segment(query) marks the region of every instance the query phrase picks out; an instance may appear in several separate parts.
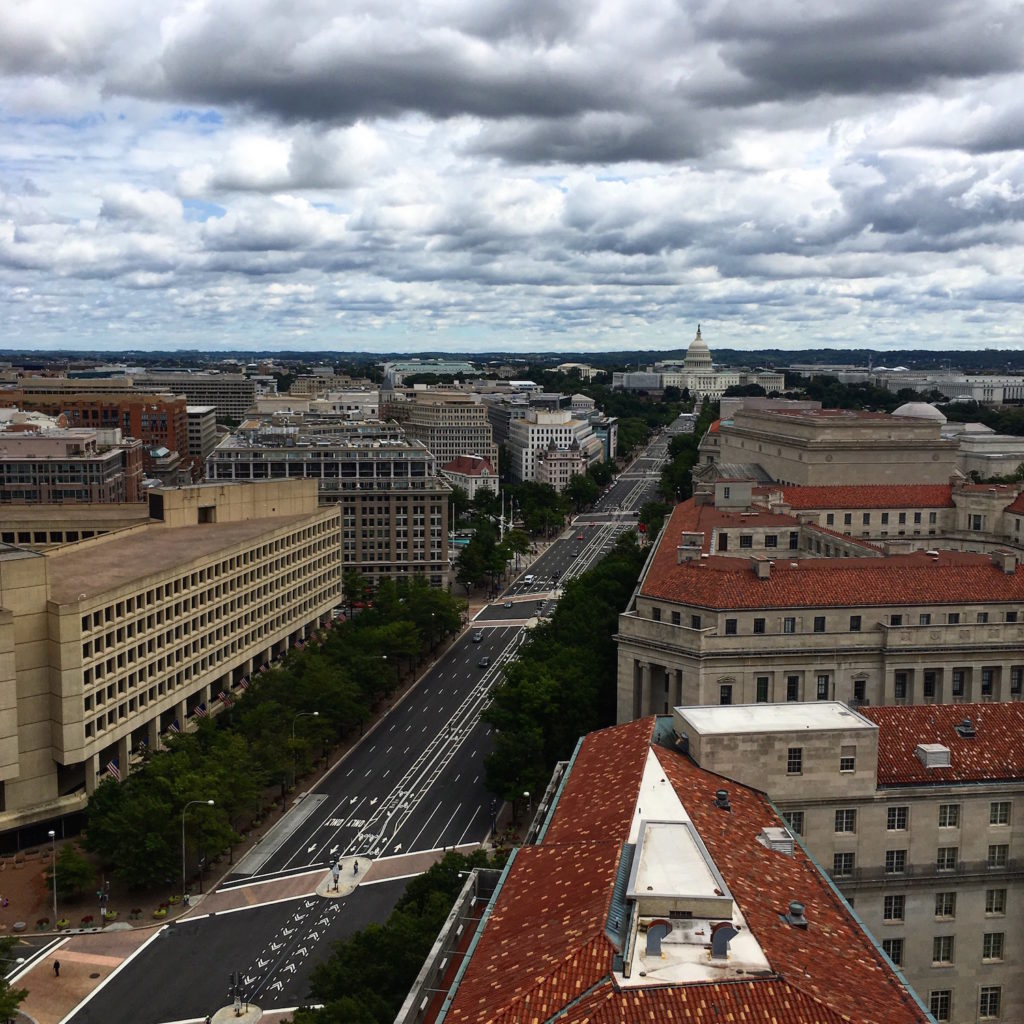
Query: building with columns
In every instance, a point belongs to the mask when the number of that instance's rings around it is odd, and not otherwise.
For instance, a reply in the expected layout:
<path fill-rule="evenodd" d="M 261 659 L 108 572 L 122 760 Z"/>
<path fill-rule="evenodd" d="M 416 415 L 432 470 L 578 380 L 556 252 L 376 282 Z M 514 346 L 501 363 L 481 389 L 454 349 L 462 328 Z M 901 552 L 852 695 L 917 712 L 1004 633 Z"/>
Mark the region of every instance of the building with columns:
<path fill-rule="evenodd" d="M 1001 546 L 979 528 L 975 551 L 941 549 L 938 535 L 919 534 L 918 539 L 895 536 L 893 548 L 859 536 L 844 523 L 820 524 L 835 512 L 799 507 L 798 488 L 785 490 L 790 506 L 757 500 L 748 481 L 723 481 L 676 507 L 650 556 L 633 599 L 619 620 L 618 721 L 626 721 L 680 705 L 842 700 L 855 706 L 1021 700 L 1024 693 L 1024 569 L 1018 566 L 1023 551 L 1001 534 Z M 997 492 L 1003 530 L 1015 531 L 1024 513 L 1015 494 Z M 892 494 L 892 527 L 898 530 L 899 515 L 915 515 L 907 494 Z M 943 494 L 921 495 L 921 517 L 942 513 Z M 887 499 L 865 495 L 845 498 L 867 506 Z M 973 503 L 976 492 L 967 491 L 963 501 Z"/>
<path fill-rule="evenodd" d="M 329 617 L 341 593 L 340 509 L 318 506 L 316 482 L 300 480 L 251 484 L 211 484 L 149 491 L 149 520 L 93 539 L 41 551 L 0 543 L 0 833 L 22 832 L 27 841 L 37 841 L 45 823 L 84 810 L 89 795 L 106 773 L 124 777 L 144 746 L 154 749 L 169 728 L 185 729 L 199 708 L 208 712 L 219 698 Z"/>

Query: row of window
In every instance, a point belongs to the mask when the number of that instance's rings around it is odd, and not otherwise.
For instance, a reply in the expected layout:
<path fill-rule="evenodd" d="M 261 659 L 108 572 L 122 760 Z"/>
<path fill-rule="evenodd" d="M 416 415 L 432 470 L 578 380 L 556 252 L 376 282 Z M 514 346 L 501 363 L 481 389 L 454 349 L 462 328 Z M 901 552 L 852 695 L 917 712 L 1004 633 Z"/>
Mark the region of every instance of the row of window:
<path fill-rule="evenodd" d="M 783 634 L 795 635 L 804 621 L 796 616 L 784 616 L 781 621 Z M 897 627 L 910 624 L 911 615 L 906 613 L 893 613 L 888 616 L 888 626 Z M 828 633 L 828 617 L 824 615 L 812 616 L 812 633 Z M 730 617 L 724 620 L 724 636 L 738 636 L 739 619 Z M 755 616 L 752 621 L 752 634 L 763 635 L 767 633 L 767 618 Z M 863 616 L 858 614 L 848 616 L 848 632 L 862 632 Z M 945 616 L 945 625 L 966 624 L 963 612 L 947 612 Z M 933 624 L 933 613 L 918 613 L 918 626 L 928 626 Z M 1018 610 L 1006 610 L 1004 614 L 1004 620 L 1007 624 L 1020 622 Z M 990 623 L 990 612 L 978 610 L 975 614 L 975 622 L 981 624 Z M 698 614 L 690 614 L 690 628 L 701 629 L 702 616 Z M 681 612 L 672 612 L 672 625 L 682 625 Z M 661 621 L 661 609 L 655 607 L 651 610 L 654 621 Z"/>
<path fill-rule="evenodd" d="M 890 923 L 900 923 L 904 921 L 906 909 L 906 894 L 891 894 L 883 897 L 883 921 Z M 985 915 L 990 916 L 1002 916 L 1006 915 L 1007 892 L 1005 888 L 985 889 Z M 938 919 L 952 919 L 956 918 L 957 891 L 936 892 L 934 916 Z"/>
<path fill-rule="evenodd" d="M 983 934 L 982 951 L 982 962 L 1001 962 L 1004 958 L 1005 932 L 992 932 Z M 944 935 L 933 937 L 932 966 L 952 966 L 954 962 L 954 936 Z M 904 938 L 884 938 L 881 943 L 883 951 L 897 968 L 904 966 Z"/>
<path fill-rule="evenodd" d="M 886 831 L 904 831 L 908 829 L 910 808 L 906 806 L 891 806 L 886 809 Z M 991 801 L 989 807 L 989 826 L 1008 826 L 1010 822 L 1012 801 Z M 836 809 L 835 814 L 835 823 L 834 832 L 839 833 L 857 833 L 857 809 Z M 938 805 L 938 820 L 940 828 L 957 828 L 960 823 L 960 805 L 955 803 Z"/>
<path fill-rule="evenodd" d="M 864 511 L 861 515 L 861 525 L 868 526 L 872 525 L 872 513 Z M 880 512 L 880 525 L 889 525 L 892 512 Z M 908 512 L 903 512 L 896 513 L 898 525 L 906 525 L 908 521 Z M 912 512 L 912 522 L 916 525 L 921 525 L 923 521 L 923 512 Z M 836 525 L 836 513 L 826 513 L 826 525 L 831 527 Z M 853 513 L 843 513 L 843 525 L 853 525 Z M 928 513 L 928 525 L 937 525 L 937 513 L 933 511 Z"/>
<path fill-rule="evenodd" d="M 998 1019 L 1001 1015 L 1001 986 L 981 986 L 979 990 L 978 1007 L 978 1015 L 980 1019 Z M 949 1022 L 952 1018 L 952 990 L 948 989 L 932 990 L 929 994 L 929 1011 L 938 1022 Z"/>
<path fill-rule="evenodd" d="M 937 848 L 934 868 L 939 872 L 956 872 L 959 861 L 959 847 L 951 846 Z M 834 853 L 832 874 L 834 878 L 848 878 L 853 876 L 855 867 L 855 854 L 851 851 Z M 905 874 L 907 870 L 907 851 L 903 849 L 885 851 L 885 873 L 891 875 Z M 988 844 L 986 865 L 989 869 L 1006 868 L 1009 864 L 1009 844 Z"/>

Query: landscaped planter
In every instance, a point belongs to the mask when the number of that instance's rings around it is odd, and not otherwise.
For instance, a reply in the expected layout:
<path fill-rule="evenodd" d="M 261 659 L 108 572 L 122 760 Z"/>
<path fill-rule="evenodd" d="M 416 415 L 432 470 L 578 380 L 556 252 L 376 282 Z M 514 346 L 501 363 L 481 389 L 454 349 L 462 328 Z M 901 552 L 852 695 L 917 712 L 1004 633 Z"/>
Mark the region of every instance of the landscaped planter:
<path fill-rule="evenodd" d="M 168 912 L 166 907 L 160 907 L 153 912 L 153 919 L 161 919 L 166 918 Z"/>
<path fill-rule="evenodd" d="M 67 929 L 70 925 L 70 921 L 66 918 L 62 918 L 58 920 L 56 925 L 57 929 Z"/>

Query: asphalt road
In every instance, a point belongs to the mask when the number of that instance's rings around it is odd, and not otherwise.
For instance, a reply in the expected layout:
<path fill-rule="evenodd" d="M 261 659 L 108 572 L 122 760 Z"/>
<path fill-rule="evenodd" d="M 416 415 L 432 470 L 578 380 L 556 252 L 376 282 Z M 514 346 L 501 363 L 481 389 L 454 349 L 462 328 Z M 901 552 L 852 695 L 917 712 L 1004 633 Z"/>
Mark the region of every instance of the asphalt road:
<path fill-rule="evenodd" d="M 490 748 L 490 729 L 479 719 L 503 665 L 514 657 L 527 619 L 552 611 L 559 586 L 591 568 L 613 546 L 619 534 L 636 526 L 634 510 L 653 497 L 669 439 L 663 434 L 622 473 L 586 516 L 531 564 L 428 671 L 414 690 L 388 713 L 325 779 L 293 806 L 258 848 L 241 862 L 221 889 L 250 885 L 326 867 L 339 857 L 401 858 L 413 853 L 484 841 L 490 830 L 492 798 L 483 785 L 483 761 Z M 264 1009 L 293 1007 L 308 997 L 307 980 L 311 966 L 328 955 L 330 941 L 386 917 L 404 888 L 404 879 L 385 883 L 363 884 L 342 901 L 329 901 L 314 896 L 206 916 L 166 927 L 74 1015 L 72 1024 L 133 1024 L 198 1019 L 227 1002 L 227 978 L 232 970 L 242 971 L 248 995 Z"/>
<path fill-rule="evenodd" d="M 405 879 L 360 886 L 352 896 L 339 900 L 308 897 L 183 921 L 161 928 L 131 961 L 76 1012 L 74 1024 L 149 1024 L 200 1019 L 228 1004 L 229 974 L 239 972 L 250 981 L 250 998 L 261 1007 L 291 1008 L 302 1004 L 308 994 L 308 978 L 313 965 L 328 956 L 331 943 L 386 917 L 406 888 Z"/>

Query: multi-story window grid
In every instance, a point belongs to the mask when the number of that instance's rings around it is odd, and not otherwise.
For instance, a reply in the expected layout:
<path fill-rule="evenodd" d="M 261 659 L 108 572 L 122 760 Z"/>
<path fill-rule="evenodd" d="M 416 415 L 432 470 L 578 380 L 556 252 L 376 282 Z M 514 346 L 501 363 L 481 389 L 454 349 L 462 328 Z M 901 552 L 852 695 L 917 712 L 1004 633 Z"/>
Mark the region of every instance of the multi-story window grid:
<path fill-rule="evenodd" d="M 991 932 L 983 934 L 983 941 L 982 958 L 986 960 L 999 961 L 1003 960 L 1004 940 L 1004 932 Z"/>
<path fill-rule="evenodd" d="M 989 915 L 1005 915 L 1006 911 L 1006 904 L 1007 890 L 1003 888 L 997 889 L 987 889 L 985 896 L 985 913 Z"/>
<path fill-rule="evenodd" d="M 982 986 L 979 993 L 979 1017 L 985 1019 L 999 1018 L 1001 1010 L 1001 986 Z"/>
<path fill-rule="evenodd" d="M 890 922 L 901 922 L 904 920 L 905 908 L 905 895 L 900 894 L 898 895 L 886 895 L 883 899 L 883 920 Z"/>
<path fill-rule="evenodd" d="M 933 939 L 933 947 L 932 960 L 933 964 L 947 965 L 953 963 L 954 951 L 954 936 L 950 935 L 936 936 Z"/>
<path fill-rule="evenodd" d="M 948 989 L 941 990 L 932 990 L 929 994 L 929 1011 L 936 1020 L 940 1022 L 945 1022 L 951 1020 L 951 1013 L 952 991 Z"/>
<path fill-rule="evenodd" d="M 835 811 L 835 816 L 834 820 L 835 824 L 834 831 L 837 833 L 856 833 L 856 817 L 857 813 L 855 809 L 839 809 Z"/>
<path fill-rule="evenodd" d="M 886 874 L 900 874 L 905 872 L 906 864 L 906 850 L 899 849 L 897 850 L 887 850 L 885 854 L 885 870 Z"/>
<path fill-rule="evenodd" d="M 937 870 L 941 872 L 946 871 L 955 871 L 958 857 L 958 847 L 941 847 L 937 849 L 936 866 Z"/>
<path fill-rule="evenodd" d="M 955 917 L 956 905 L 956 892 L 938 892 L 935 896 L 935 918 L 951 918 Z"/>
<path fill-rule="evenodd" d="M 1008 825 L 1010 822 L 1010 811 L 1011 805 L 1010 801 L 996 801 L 990 803 L 990 825 Z"/>
<path fill-rule="evenodd" d="M 901 938 L 882 939 L 882 950 L 889 958 L 895 966 L 900 967 L 903 963 L 903 956 L 904 940 Z"/>
<path fill-rule="evenodd" d="M 887 830 L 892 831 L 902 831 L 907 829 L 908 815 L 908 807 L 904 806 L 890 807 L 887 810 Z"/>
<path fill-rule="evenodd" d="M 940 828 L 955 828 L 959 827 L 960 813 L 960 808 L 959 804 L 940 804 L 938 811 L 938 824 Z"/>
<path fill-rule="evenodd" d="M 1009 848 L 1008 844 L 990 844 L 988 848 L 988 855 L 987 860 L 989 868 L 1003 868 L 1007 866 L 1009 858 L 1008 855 Z"/>
<path fill-rule="evenodd" d="M 788 748 L 787 757 L 787 774 L 795 775 L 796 774 L 802 774 L 802 762 L 803 748 Z"/>
<path fill-rule="evenodd" d="M 837 878 L 849 877 L 852 876 L 854 868 L 854 852 L 834 853 L 833 860 L 833 876 Z"/>

